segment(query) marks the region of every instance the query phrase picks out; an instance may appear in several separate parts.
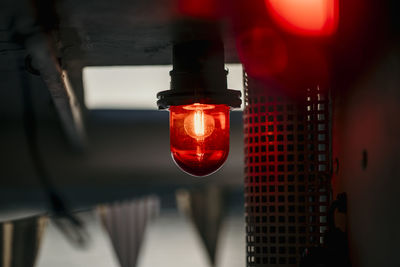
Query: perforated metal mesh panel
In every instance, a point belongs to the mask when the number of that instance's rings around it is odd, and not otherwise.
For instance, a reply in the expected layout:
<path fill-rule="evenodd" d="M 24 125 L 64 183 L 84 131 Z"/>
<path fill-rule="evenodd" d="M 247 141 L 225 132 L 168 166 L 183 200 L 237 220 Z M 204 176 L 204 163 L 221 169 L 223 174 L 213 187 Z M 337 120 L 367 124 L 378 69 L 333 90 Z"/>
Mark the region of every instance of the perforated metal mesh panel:
<path fill-rule="evenodd" d="M 327 226 L 327 211 L 330 198 L 330 151 L 329 102 L 326 94 L 317 88 L 313 89 L 305 89 L 303 99 L 294 101 L 273 90 L 267 88 L 261 83 L 251 79 L 244 75 L 245 91 L 245 108 L 244 112 L 245 134 L 245 202 L 247 242 L 247 267 L 264 266 L 296 266 L 299 262 L 300 256 L 308 247 L 321 245 L 322 241 L 322 235 Z"/>

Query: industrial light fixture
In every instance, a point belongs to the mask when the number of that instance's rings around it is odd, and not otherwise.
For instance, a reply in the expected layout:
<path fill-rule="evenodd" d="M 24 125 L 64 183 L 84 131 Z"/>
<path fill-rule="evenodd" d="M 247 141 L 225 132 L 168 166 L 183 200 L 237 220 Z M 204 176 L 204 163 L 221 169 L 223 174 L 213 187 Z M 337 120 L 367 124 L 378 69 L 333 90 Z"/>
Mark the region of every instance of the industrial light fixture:
<path fill-rule="evenodd" d="M 224 67 L 224 52 L 222 40 L 194 40 L 175 44 L 173 48 L 173 69 L 170 73 L 171 79 L 171 89 L 157 93 L 159 109 L 170 109 L 170 147 L 172 156 L 176 164 L 184 171 L 195 176 L 206 176 L 218 170 L 224 164 L 229 152 L 229 139 L 230 135 L 229 116 L 230 108 L 237 108 L 241 106 L 240 91 L 227 89 L 227 72 Z"/>

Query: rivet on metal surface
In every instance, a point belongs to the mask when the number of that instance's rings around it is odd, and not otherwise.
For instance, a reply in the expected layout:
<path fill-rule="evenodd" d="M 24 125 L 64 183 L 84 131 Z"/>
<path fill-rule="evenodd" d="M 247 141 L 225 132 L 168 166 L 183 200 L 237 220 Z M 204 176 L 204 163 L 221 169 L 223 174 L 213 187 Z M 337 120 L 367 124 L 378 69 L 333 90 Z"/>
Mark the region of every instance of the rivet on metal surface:
<path fill-rule="evenodd" d="M 334 159 L 333 166 L 333 170 L 336 175 L 340 174 L 339 173 L 339 159 L 337 157 Z"/>
<path fill-rule="evenodd" d="M 362 169 L 365 170 L 366 170 L 366 169 L 368 165 L 368 155 L 367 150 L 364 149 L 362 152 Z"/>

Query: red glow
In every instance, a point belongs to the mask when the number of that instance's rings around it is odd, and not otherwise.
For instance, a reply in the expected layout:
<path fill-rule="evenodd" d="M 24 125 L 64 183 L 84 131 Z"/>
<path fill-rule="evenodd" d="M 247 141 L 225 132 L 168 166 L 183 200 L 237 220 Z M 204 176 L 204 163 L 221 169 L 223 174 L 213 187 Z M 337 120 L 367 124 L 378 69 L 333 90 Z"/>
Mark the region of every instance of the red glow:
<path fill-rule="evenodd" d="M 272 28 L 255 28 L 240 35 L 237 41 L 237 47 L 240 59 L 243 64 L 246 71 L 250 76 L 257 77 L 264 77 L 278 74 L 285 70 L 288 61 L 287 48 L 285 43 L 281 37 Z"/>
<path fill-rule="evenodd" d="M 206 176 L 218 170 L 224 164 L 229 152 L 229 107 L 226 105 L 212 105 L 195 103 L 191 105 L 173 106 L 170 107 L 170 147 L 172 156 L 175 162 L 181 169 L 190 174 L 196 176 Z"/>
<path fill-rule="evenodd" d="M 338 0 L 265 0 L 266 5 L 274 20 L 282 27 L 288 31 L 296 34 L 307 35 L 329 35 L 335 32 L 337 27 L 339 14 Z"/>
<path fill-rule="evenodd" d="M 197 18 L 204 19 L 214 19 L 219 17 L 219 12 L 218 7 L 219 1 L 215 0 L 177 0 L 177 4 L 178 12 L 181 15 Z"/>

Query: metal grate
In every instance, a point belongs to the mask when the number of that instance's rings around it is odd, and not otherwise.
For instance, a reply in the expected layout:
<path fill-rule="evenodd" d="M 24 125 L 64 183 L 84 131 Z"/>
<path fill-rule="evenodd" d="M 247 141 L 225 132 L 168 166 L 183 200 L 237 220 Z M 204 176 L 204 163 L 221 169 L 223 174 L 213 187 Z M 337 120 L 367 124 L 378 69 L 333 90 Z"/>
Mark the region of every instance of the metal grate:
<path fill-rule="evenodd" d="M 299 101 L 294 101 L 268 88 L 260 82 L 249 78 L 244 74 L 245 93 L 244 128 L 245 134 L 245 201 L 247 244 L 247 267 L 266 266 L 296 266 L 299 262 L 300 256 L 308 247 L 321 245 L 322 241 L 322 236 L 327 226 L 327 211 L 330 198 L 330 165 L 329 102 L 326 94 L 317 88 L 305 90 L 303 99 Z"/>

